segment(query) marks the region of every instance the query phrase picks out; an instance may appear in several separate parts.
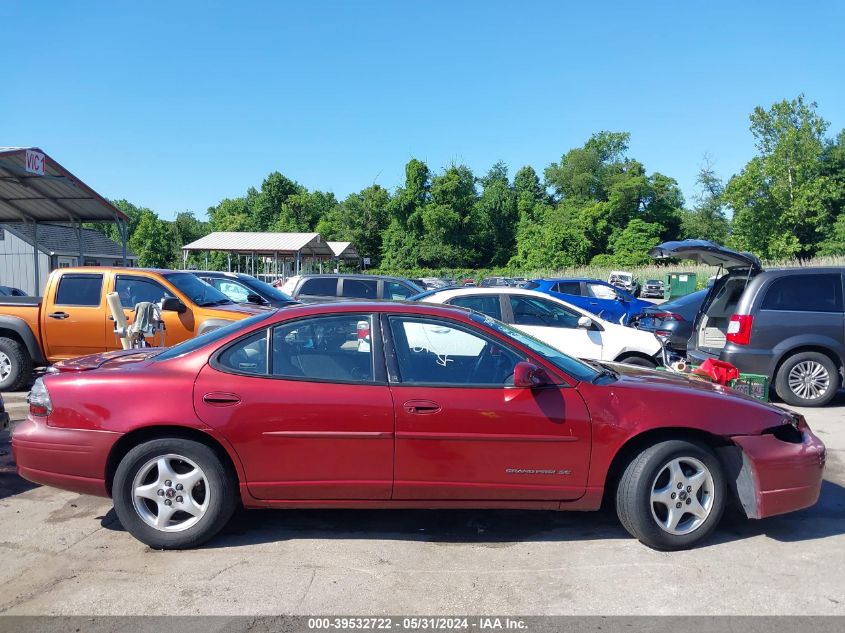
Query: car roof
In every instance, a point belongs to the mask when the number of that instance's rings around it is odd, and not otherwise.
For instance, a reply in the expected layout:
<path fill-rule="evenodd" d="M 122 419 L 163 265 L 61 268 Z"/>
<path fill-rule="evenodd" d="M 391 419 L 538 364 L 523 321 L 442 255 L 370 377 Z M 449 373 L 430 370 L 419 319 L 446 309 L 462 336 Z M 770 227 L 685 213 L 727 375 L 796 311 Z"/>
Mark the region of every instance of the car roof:
<path fill-rule="evenodd" d="M 571 277 L 553 278 L 546 277 L 542 278 L 539 278 L 531 281 L 557 282 L 595 282 L 600 283 L 604 285 L 608 285 L 607 282 L 599 279 L 589 278 L 575 278 Z"/>
<path fill-rule="evenodd" d="M 461 287 L 457 288 L 442 289 L 428 293 L 425 297 L 422 297 L 422 302 L 432 297 L 436 297 L 444 301 L 458 296 L 495 295 L 501 294 L 531 296 L 548 300 L 563 306 L 604 324 L 609 322 L 579 307 L 543 292 L 539 292 L 531 289 L 508 287 L 489 288 L 469 287 Z"/>
<path fill-rule="evenodd" d="M 326 274 L 306 274 L 294 276 L 295 278 L 303 280 L 315 278 L 341 278 L 364 279 L 382 280 L 409 281 L 408 278 L 387 275 L 365 274 L 328 273 Z"/>
<path fill-rule="evenodd" d="M 230 271 L 209 271 L 189 270 L 179 272 L 189 272 L 196 275 L 215 277 L 242 278 L 254 278 L 253 276 L 245 273 Z"/>

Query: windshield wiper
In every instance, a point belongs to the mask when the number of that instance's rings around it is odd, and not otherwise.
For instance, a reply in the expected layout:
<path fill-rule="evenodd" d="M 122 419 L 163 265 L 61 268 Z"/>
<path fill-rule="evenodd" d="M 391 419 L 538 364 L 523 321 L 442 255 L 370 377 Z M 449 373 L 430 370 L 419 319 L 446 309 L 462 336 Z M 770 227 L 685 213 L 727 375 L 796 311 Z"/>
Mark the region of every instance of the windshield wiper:
<path fill-rule="evenodd" d="M 599 371 L 599 375 L 594 378 L 591 382 L 595 383 L 598 379 L 604 376 L 613 378 L 615 380 L 619 378 L 619 373 L 603 363 L 599 361 L 583 359 L 586 362 L 591 365 Z"/>

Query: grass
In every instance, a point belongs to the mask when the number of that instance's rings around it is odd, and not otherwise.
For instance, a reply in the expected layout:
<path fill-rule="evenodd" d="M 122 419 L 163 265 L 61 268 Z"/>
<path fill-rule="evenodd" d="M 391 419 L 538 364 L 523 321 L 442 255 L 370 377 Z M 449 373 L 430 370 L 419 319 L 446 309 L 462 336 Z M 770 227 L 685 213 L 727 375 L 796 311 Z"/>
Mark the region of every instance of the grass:
<path fill-rule="evenodd" d="M 687 261 L 676 264 L 654 264 L 630 267 L 618 266 L 585 266 L 551 269 L 522 270 L 509 268 L 493 269 L 427 269 L 382 271 L 378 272 L 411 278 L 428 277 L 450 277 L 457 280 L 468 278 L 478 280 L 491 276 L 524 277 L 531 279 L 546 277 L 551 278 L 562 278 L 571 277 L 607 280 L 611 270 L 624 270 L 632 273 L 641 283 L 649 279 L 663 280 L 667 273 L 673 272 L 697 274 L 697 288 L 704 288 L 709 278 L 717 272 L 717 267 L 695 263 Z M 825 256 L 802 260 L 782 260 L 763 262 L 764 268 L 819 267 L 823 266 L 836 267 L 845 267 L 845 256 Z"/>

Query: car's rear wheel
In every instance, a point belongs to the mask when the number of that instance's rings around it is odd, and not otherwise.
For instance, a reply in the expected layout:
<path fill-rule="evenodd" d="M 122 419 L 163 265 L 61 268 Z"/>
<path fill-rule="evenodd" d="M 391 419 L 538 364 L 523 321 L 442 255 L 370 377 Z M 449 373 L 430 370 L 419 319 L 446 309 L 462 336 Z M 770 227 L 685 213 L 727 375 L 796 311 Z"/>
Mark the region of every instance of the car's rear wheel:
<path fill-rule="evenodd" d="M 616 493 L 617 513 L 622 524 L 631 535 L 650 547 L 660 550 L 678 550 L 691 547 L 707 537 L 717 525 L 725 508 L 726 492 L 723 471 L 719 460 L 707 446 L 684 440 L 671 440 L 658 443 L 642 451 L 627 466 L 619 482 Z"/>
<path fill-rule="evenodd" d="M 813 407 L 826 405 L 834 398 L 839 385 L 839 373 L 835 364 L 829 357 L 822 353 L 809 351 L 798 353 L 786 359 L 781 365 L 775 378 L 775 389 L 779 397 L 789 404 L 796 406 Z"/>
<path fill-rule="evenodd" d="M 180 438 L 162 438 L 143 443 L 131 449 L 121 461 L 116 471 L 113 488 L 114 506 L 122 525 L 139 540 L 156 549 L 180 549 L 198 546 L 213 537 L 226 525 L 237 505 L 237 487 L 233 476 L 212 449 L 201 443 Z"/>

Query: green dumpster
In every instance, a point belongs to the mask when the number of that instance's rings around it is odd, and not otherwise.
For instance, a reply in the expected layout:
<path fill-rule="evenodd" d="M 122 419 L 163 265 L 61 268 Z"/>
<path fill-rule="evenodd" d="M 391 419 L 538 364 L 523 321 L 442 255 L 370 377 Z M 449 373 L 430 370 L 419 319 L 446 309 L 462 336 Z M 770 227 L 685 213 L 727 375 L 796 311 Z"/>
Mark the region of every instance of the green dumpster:
<path fill-rule="evenodd" d="M 696 291 L 697 277 L 696 273 L 674 272 L 665 275 L 664 284 L 664 299 L 674 298 L 690 294 Z"/>

